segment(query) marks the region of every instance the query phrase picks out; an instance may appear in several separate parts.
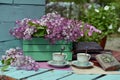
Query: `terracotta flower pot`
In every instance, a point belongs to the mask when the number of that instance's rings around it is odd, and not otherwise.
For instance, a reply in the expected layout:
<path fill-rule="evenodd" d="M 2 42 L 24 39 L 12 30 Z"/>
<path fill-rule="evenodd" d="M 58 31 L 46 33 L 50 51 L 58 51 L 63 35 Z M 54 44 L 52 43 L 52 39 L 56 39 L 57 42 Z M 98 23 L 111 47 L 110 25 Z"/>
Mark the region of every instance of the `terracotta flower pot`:
<path fill-rule="evenodd" d="M 106 44 L 107 38 L 107 36 L 105 36 L 100 42 L 100 46 L 104 49 Z"/>

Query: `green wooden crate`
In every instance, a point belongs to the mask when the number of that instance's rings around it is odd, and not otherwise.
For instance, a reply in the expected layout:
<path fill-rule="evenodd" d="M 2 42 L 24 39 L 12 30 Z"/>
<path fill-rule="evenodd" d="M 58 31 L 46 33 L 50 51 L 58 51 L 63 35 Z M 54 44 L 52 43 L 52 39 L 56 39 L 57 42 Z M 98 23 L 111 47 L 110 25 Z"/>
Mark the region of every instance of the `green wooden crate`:
<path fill-rule="evenodd" d="M 72 50 L 72 44 L 69 42 L 63 41 L 59 41 L 55 44 L 50 44 L 49 41 L 43 38 L 35 38 L 31 40 L 23 40 L 23 50 L 25 55 L 30 56 L 37 61 L 45 61 L 52 60 L 52 53 L 56 52 L 60 52 L 61 51 L 61 47 L 64 46 L 65 48 L 64 53 L 67 54 L 67 60 L 72 60 L 72 53 L 71 48 Z"/>

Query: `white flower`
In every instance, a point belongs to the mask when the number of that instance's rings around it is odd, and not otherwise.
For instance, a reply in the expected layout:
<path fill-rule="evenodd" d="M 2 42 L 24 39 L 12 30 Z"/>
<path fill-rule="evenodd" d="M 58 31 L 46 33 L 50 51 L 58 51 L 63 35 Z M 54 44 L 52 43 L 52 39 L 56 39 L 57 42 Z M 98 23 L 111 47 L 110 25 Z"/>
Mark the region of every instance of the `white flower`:
<path fill-rule="evenodd" d="M 104 19 L 105 19 L 105 16 L 101 17 Z"/>
<path fill-rule="evenodd" d="M 119 26 L 118 32 L 120 32 L 120 28 Z"/>
<path fill-rule="evenodd" d="M 91 9 L 92 5 L 90 5 L 89 4 L 88 9 Z"/>
<path fill-rule="evenodd" d="M 113 28 L 112 23 L 108 28 L 108 29 L 112 29 Z"/>
<path fill-rule="evenodd" d="M 110 7 L 113 9 L 115 9 L 115 6 Z"/>
<path fill-rule="evenodd" d="M 109 10 L 109 6 L 105 6 L 104 9 L 104 10 L 108 11 L 106 10 Z"/>
<path fill-rule="evenodd" d="M 98 9 L 94 9 L 96 10 L 94 11 L 98 13 L 100 11 Z"/>
<path fill-rule="evenodd" d="M 2 55 L 2 59 L 6 59 L 6 56 L 4 55 Z"/>
<path fill-rule="evenodd" d="M 49 29 L 46 30 L 48 35 L 49 33 L 50 35 L 50 30 Z"/>
<path fill-rule="evenodd" d="M 29 35 L 33 34 L 34 30 L 33 28 L 27 28 L 24 33 L 24 35 L 28 34 Z"/>
<path fill-rule="evenodd" d="M 16 47 L 16 49 L 22 49 L 20 47 Z"/>
<path fill-rule="evenodd" d="M 5 52 L 15 52 L 17 50 L 13 48 L 10 48 L 10 49 Z"/>

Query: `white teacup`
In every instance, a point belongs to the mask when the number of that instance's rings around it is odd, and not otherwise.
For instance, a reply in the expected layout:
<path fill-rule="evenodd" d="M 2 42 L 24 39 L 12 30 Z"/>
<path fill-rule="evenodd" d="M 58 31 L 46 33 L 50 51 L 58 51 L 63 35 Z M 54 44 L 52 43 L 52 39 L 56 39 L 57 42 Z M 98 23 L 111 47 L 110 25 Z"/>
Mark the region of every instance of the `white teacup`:
<path fill-rule="evenodd" d="M 91 55 L 90 54 L 82 53 L 78 53 L 77 56 L 78 64 L 81 66 L 87 66 L 89 63 L 89 59 L 90 61 Z"/>
<path fill-rule="evenodd" d="M 66 60 L 67 56 L 66 54 L 62 53 L 62 54 L 58 52 L 59 53 L 53 53 L 53 60 L 55 63 L 56 64 L 64 64 Z"/>

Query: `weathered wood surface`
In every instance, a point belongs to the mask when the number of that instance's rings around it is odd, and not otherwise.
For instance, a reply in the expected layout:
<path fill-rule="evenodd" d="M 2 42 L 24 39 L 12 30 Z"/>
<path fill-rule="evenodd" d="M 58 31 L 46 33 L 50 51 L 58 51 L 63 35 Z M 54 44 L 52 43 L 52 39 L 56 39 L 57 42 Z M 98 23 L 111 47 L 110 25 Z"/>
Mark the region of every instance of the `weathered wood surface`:
<path fill-rule="evenodd" d="M 14 67 L 10 67 L 9 66 L 8 71 L 4 72 L 3 74 L 7 76 L 9 76 L 16 79 L 17 80 L 24 80 L 22 79 L 29 80 L 118 80 L 120 77 L 120 75 L 118 74 L 115 75 L 114 73 L 114 75 L 110 74 L 112 75 L 108 74 L 110 75 L 106 74 L 106 75 L 101 77 L 97 79 L 94 79 L 97 77 L 103 75 L 101 74 L 88 74 L 90 73 L 86 74 L 77 74 L 75 73 L 71 70 L 64 70 L 50 69 L 43 69 L 41 68 L 37 71 L 30 71 L 20 70 L 16 70 L 16 68 Z"/>
<path fill-rule="evenodd" d="M 93 66 L 93 68 L 87 69 L 85 69 L 77 68 L 73 66 L 72 69 L 74 72 L 74 73 L 79 74 L 120 74 L 120 73 L 119 69 L 118 71 L 106 71 L 102 69 L 102 68 L 97 66 Z"/>
<path fill-rule="evenodd" d="M 20 47 L 22 48 L 22 41 L 18 40 L 16 40 L 11 34 L 10 36 L 9 30 L 15 26 L 15 21 L 20 19 L 27 18 L 36 19 L 37 17 L 37 19 L 44 15 L 45 13 L 45 4 L 46 0 L 0 0 L 0 59 L 2 54 L 3 55 L 7 49 L 11 48 Z"/>
<path fill-rule="evenodd" d="M 14 4 L 34 4 L 41 5 L 45 5 L 46 0 L 14 0 Z"/>
<path fill-rule="evenodd" d="M 31 71 L 19 70 L 15 70 L 13 67 L 13 70 L 10 70 L 4 73 L 6 75 L 17 79 L 18 80 L 23 80 L 21 79 L 30 80 L 94 80 L 94 78 L 95 78 L 101 75 L 102 74 L 95 74 L 97 75 L 89 74 L 85 74 L 87 75 L 81 74 L 81 75 L 73 73 L 72 71 L 59 70 L 45 69 L 39 69 L 39 71 L 34 72 L 36 71 Z M 106 75 L 97 79 L 95 80 L 118 80 L 120 77 L 119 75 Z"/>
<path fill-rule="evenodd" d="M 0 3 L 7 3 L 12 4 L 13 0 L 0 0 Z"/>
<path fill-rule="evenodd" d="M 44 15 L 45 10 L 45 6 L 41 6 L 27 5 L 0 5 L 0 21 L 6 21 L 7 23 L 7 21 L 11 22 L 11 21 L 15 22 L 17 20 L 25 18 L 37 19 L 41 17 L 43 15 Z M 8 15 L 10 16 L 7 16 Z"/>

